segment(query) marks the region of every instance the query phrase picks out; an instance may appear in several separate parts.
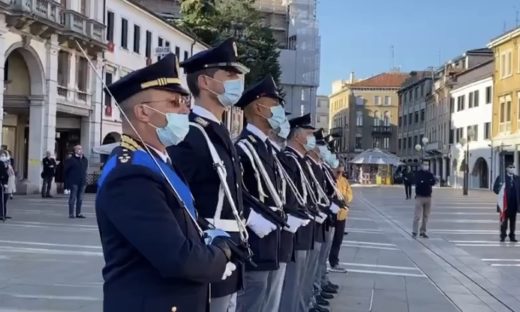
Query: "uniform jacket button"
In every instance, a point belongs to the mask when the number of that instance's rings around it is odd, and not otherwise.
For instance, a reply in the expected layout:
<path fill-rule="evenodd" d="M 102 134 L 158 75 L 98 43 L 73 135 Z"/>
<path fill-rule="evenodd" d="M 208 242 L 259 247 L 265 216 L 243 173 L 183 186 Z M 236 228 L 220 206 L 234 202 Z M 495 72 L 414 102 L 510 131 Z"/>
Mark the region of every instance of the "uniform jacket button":
<path fill-rule="evenodd" d="M 177 312 L 177 308 L 178 307 L 174 306 L 171 308 L 171 312 Z"/>

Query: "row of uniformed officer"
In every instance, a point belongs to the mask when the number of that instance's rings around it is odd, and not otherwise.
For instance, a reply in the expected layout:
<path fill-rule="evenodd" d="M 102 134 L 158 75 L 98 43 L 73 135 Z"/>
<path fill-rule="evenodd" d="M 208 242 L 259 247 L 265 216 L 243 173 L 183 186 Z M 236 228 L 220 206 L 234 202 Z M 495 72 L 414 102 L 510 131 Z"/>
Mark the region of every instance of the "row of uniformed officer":
<path fill-rule="evenodd" d="M 236 46 L 232 40 L 227 40 L 218 46 L 195 55 L 181 64 L 188 75 L 188 86 L 196 102 L 189 117 L 185 97 L 188 93 L 181 87 L 174 55 L 170 55 L 158 63 L 129 75 L 109 87 L 128 119 L 124 119 L 122 148 L 116 149 L 103 171 L 96 206 L 106 265 L 103 272 L 106 311 L 247 311 L 307 311 L 313 284 L 318 273 L 320 248 L 314 248 L 315 240 L 321 241 L 326 208 L 323 197 L 310 184 L 323 183 L 311 173 L 306 154 L 315 148 L 313 132 L 308 115 L 288 122 L 273 80 L 268 76 L 242 95 L 247 68 L 237 62 Z M 223 111 L 238 103 L 244 110 L 248 124 L 235 146 L 221 120 Z M 279 144 L 292 129 L 285 153 Z"/>

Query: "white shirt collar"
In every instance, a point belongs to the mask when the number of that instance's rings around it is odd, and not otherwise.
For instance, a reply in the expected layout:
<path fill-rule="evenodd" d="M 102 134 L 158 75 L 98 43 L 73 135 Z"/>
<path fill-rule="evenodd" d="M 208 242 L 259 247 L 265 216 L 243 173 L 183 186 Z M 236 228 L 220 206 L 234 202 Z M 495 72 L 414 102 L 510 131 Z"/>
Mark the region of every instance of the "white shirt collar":
<path fill-rule="evenodd" d="M 201 106 L 195 105 L 193 105 L 192 112 L 197 115 L 204 118 L 208 119 L 215 122 L 219 124 L 221 124 L 221 122 L 213 113 Z"/>
<path fill-rule="evenodd" d="M 277 152 L 280 152 L 281 151 L 281 147 L 278 143 L 273 140 L 269 138 L 269 140 L 274 148 L 275 148 Z"/>
<path fill-rule="evenodd" d="M 304 155 L 294 148 L 290 146 L 288 146 L 288 148 L 295 152 L 300 158 L 304 158 Z"/>
<path fill-rule="evenodd" d="M 248 125 L 247 123 L 246 129 L 259 138 L 265 145 L 265 143 L 268 139 L 268 136 L 257 127 L 254 125 L 249 123 Z"/>
<path fill-rule="evenodd" d="M 149 145 L 147 145 L 148 147 L 149 148 L 156 152 L 159 157 L 161 158 L 164 163 L 169 163 L 167 162 L 171 159 L 170 158 L 166 153 L 160 151 L 153 147 Z"/>

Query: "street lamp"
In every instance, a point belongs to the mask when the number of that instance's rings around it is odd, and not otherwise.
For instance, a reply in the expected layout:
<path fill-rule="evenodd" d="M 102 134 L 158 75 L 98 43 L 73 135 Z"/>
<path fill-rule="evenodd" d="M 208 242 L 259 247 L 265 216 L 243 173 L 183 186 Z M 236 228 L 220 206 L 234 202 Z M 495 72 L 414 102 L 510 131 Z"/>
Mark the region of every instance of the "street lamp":
<path fill-rule="evenodd" d="M 466 196 L 468 195 L 469 183 L 469 144 L 471 140 L 472 140 L 474 136 L 474 132 L 473 128 L 469 128 L 467 132 L 467 138 L 463 138 L 461 139 L 461 143 L 462 145 L 466 145 L 465 158 L 464 176 L 463 187 L 463 195 Z"/>
<path fill-rule="evenodd" d="M 421 141 L 422 145 L 421 144 L 417 144 L 415 147 L 416 151 L 418 152 L 422 152 L 421 157 L 421 162 L 424 161 L 424 154 L 426 145 L 429 143 L 429 139 L 427 137 L 423 137 Z"/>

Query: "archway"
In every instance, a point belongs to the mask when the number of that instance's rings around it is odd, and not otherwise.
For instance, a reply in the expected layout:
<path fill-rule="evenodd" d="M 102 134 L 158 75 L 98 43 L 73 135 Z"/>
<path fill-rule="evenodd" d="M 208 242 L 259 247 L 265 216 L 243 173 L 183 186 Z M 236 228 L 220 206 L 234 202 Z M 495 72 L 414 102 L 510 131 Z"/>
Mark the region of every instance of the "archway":
<path fill-rule="evenodd" d="M 489 188 L 489 176 L 488 165 L 485 159 L 481 157 L 476 160 L 476 161 L 471 174 L 472 176 L 472 186 L 476 188 L 485 188 L 485 189 Z"/>
<path fill-rule="evenodd" d="M 120 134 L 116 132 L 109 132 L 104 138 L 102 143 L 103 145 L 108 144 L 119 142 L 121 141 L 121 134 Z"/>
<path fill-rule="evenodd" d="M 5 53 L 3 106 L 4 116 L 2 132 L 2 146 L 10 150 L 14 160 L 14 165 L 18 178 L 31 180 L 35 184 L 39 184 L 40 166 L 36 164 L 29 166 L 29 158 L 42 159 L 44 146 L 40 136 L 45 126 L 41 121 L 36 127 L 33 123 L 29 128 L 31 120 L 31 104 L 35 103 L 39 112 L 44 110 L 46 91 L 44 69 L 38 54 L 31 46 L 19 42 L 12 45 Z M 36 136 L 31 139 L 31 135 Z"/>

